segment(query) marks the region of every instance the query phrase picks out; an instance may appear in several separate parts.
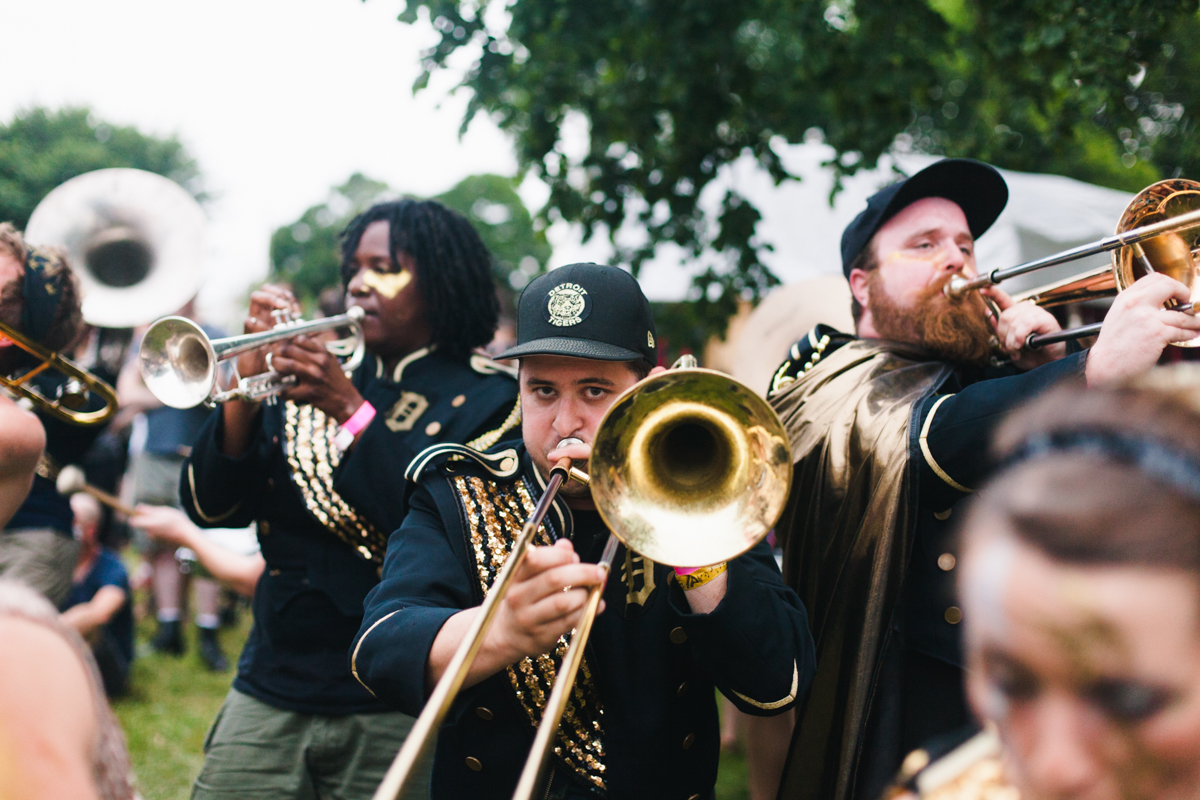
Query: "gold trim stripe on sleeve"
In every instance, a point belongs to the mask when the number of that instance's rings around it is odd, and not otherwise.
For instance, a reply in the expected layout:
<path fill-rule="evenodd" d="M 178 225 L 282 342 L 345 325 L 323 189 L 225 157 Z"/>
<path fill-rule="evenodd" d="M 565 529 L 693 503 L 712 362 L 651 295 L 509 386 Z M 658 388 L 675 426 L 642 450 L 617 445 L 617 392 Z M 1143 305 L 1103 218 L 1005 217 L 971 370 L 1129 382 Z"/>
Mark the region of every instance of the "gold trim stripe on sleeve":
<path fill-rule="evenodd" d="M 734 693 L 745 702 L 758 708 L 766 710 L 771 710 L 780 708 L 792 702 L 796 699 L 798 688 L 798 664 L 794 659 L 793 666 L 793 674 L 791 686 L 789 694 L 780 700 L 764 703 L 755 700 L 735 690 Z"/>
<path fill-rule="evenodd" d="M 351 664 L 351 671 L 353 676 L 372 696 L 376 696 L 369 686 L 366 685 L 357 672 L 356 660 L 363 642 L 368 635 L 378 626 L 385 621 L 398 612 L 394 610 L 378 620 L 369 627 L 358 640 L 352 653 Z"/>
<path fill-rule="evenodd" d="M 198 516 L 206 523 L 215 523 L 220 522 L 226 519 L 236 512 L 241 505 L 242 501 L 235 503 L 227 512 L 213 516 L 206 514 L 199 505 L 195 485 L 193 463 L 189 461 L 187 469 L 188 483 L 192 498 L 194 508 Z"/>
<path fill-rule="evenodd" d="M 943 481 L 953 488 L 964 493 L 973 493 L 972 489 L 966 487 L 952 479 L 935 460 L 927 443 L 927 439 L 935 413 L 943 402 L 954 395 L 943 395 L 933 405 L 922 427 L 919 441 L 922 453 L 928 465 Z"/>

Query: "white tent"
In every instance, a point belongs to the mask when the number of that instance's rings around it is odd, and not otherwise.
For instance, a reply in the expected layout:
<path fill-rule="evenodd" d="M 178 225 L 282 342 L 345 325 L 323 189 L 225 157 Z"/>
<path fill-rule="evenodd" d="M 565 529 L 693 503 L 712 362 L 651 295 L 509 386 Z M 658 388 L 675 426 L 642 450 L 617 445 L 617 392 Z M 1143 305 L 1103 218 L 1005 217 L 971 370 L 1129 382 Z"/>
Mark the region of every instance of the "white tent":
<path fill-rule="evenodd" d="M 764 255 L 764 261 L 785 284 L 823 275 L 841 274 L 840 237 L 844 228 L 865 207 L 868 196 L 900 177 L 893 166 L 910 175 L 938 159 L 930 156 L 904 156 L 884 160 L 879 168 L 849 177 L 831 207 L 828 200 L 834 182 L 831 171 L 822 165 L 834 152 L 822 144 L 789 145 L 781 154 L 786 167 L 802 179 L 777 185 L 749 158 L 736 162 L 728 173 L 706 188 L 701 205 L 714 210 L 729 186 L 750 199 L 764 216 L 758 230 L 759 236 L 774 245 L 774 252 Z M 992 269 L 1021 263 L 1111 234 L 1132 195 L 1058 176 L 1002 171 L 1010 190 L 1008 206 L 994 225 L 978 242 L 977 253 L 981 269 Z M 644 289 L 653 300 L 680 300 L 686 298 L 692 277 L 705 265 L 681 266 L 687 262 L 668 246 L 639 276 Z M 1004 286 L 1014 291 L 1046 283 L 1107 262 L 1107 257 L 1095 257 L 1089 261 L 1070 264 L 1011 281 Z"/>

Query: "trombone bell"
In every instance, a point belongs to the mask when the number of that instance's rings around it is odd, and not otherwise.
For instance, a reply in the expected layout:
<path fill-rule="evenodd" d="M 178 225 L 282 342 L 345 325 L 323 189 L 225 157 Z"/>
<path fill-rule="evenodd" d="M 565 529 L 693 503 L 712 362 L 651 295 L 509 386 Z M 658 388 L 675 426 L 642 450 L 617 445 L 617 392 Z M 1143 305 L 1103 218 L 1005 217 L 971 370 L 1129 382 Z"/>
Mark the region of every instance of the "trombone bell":
<path fill-rule="evenodd" d="M 593 500 L 609 528 L 632 550 L 652 560 L 682 567 L 700 567 L 735 558 L 764 537 L 781 514 L 791 480 L 792 464 L 788 439 L 776 415 L 762 399 L 731 377 L 711 370 L 673 370 L 641 382 L 614 403 L 598 427 L 589 464 Z"/>

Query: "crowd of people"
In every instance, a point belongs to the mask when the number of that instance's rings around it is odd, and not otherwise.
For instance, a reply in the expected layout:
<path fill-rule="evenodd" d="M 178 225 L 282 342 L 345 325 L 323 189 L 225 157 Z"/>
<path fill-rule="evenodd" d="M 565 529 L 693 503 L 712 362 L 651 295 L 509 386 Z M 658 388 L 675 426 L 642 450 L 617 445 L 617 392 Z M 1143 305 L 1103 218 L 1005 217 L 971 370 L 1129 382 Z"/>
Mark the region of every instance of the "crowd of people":
<path fill-rule="evenodd" d="M 490 255 L 468 220 L 432 201 L 383 202 L 355 218 L 341 235 L 341 280 L 346 306 L 360 308 L 365 358 L 349 373 L 319 335 L 301 335 L 237 356 L 236 374 L 279 377 L 276 401 L 233 399 L 210 411 L 163 408 L 129 359 L 114 376 L 133 447 L 98 449 L 132 454 L 120 494 L 136 505 L 127 521 L 152 588 L 156 650 L 180 653 L 187 603 L 178 552 L 192 568 L 200 657 L 211 670 L 227 668 L 217 635 L 224 597 L 247 597 L 254 619 L 229 692 L 209 731 L 191 797 L 371 798 L 442 681 L 462 683 L 429 750 L 403 780 L 404 798 L 511 798 L 574 636 L 591 631 L 537 795 L 548 798 L 714 798 L 722 741 L 717 697 L 748 732 L 754 800 L 873 800 L 886 797 L 1193 798 L 1200 789 L 1200 372 L 1156 366 L 1167 345 L 1200 336 L 1188 286 L 1151 270 L 1116 298 L 1093 345 L 1026 346 L 1030 336 L 1060 331 L 1056 317 L 993 286 L 957 299 L 945 290 L 952 278 L 976 276 L 975 246 L 1008 202 L 1004 177 L 982 162 L 947 158 L 876 193 L 842 235 L 842 269 L 853 295 L 854 332 L 819 326 L 795 344 L 763 392 L 782 423 L 793 465 L 785 509 L 770 535 L 717 565 L 664 564 L 609 540 L 612 516 L 584 485 L 562 477 L 587 468 L 601 423 L 625 390 L 664 373 L 651 304 L 629 272 L 598 264 L 564 265 L 534 279 L 520 295 L 515 343 L 489 358 L 500 316 Z M 95 436 L 0 395 L 0 797 L 132 797 L 134 780 L 105 696 L 125 692 L 134 653 L 131 581 L 106 531 L 105 491 L 60 495 L 52 476 L 96 452 Z M 26 246 L 14 229 L 0 228 L 0 323 L 64 351 L 80 326 L 70 271 L 60 253 Z M 243 331 L 260 333 L 300 307 L 287 287 L 267 284 L 252 292 Z M 258 548 L 233 549 L 210 535 L 211 529 L 253 529 Z M 26 354 L 0 346 L 0 374 L 18 373 Z M 518 557 L 523 526 L 539 505 L 546 516 Z M 508 591 L 485 621 L 480 606 L 502 579 Z M 594 625 L 584 616 L 594 587 L 602 597 Z M 456 675 L 457 654 L 470 645 L 474 656 Z"/>

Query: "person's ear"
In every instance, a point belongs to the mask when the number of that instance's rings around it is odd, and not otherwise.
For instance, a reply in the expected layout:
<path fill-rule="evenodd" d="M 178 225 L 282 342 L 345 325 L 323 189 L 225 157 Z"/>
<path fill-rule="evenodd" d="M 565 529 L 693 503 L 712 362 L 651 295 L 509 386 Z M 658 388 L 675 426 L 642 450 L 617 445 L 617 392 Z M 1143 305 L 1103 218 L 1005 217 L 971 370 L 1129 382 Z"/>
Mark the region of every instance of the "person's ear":
<path fill-rule="evenodd" d="M 660 366 L 656 366 L 651 369 L 647 375 L 647 377 L 652 377 L 667 371 L 665 367 Z"/>
<path fill-rule="evenodd" d="M 851 270 L 849 277 L 849 283 L 852 294 L 861 307 L 865 309 L 869 307 L 869 273 L 861 269 L 856 269 Z"/>

